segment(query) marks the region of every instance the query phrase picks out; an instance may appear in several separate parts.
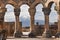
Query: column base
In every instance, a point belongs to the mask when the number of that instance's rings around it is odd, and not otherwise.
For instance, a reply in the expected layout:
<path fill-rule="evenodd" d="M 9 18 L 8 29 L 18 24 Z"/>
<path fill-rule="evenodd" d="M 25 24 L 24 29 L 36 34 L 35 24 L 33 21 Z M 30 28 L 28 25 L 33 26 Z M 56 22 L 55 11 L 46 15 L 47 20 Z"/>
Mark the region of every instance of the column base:
<path fill-rule="evenodd" d="M 35 32 L 30 32 L 28 36 L 31 38 L 36 38 L 36 36 Z"/>
<path fill-rule="evenodd" d="M 18 31 L 14 34 L 15 38 L 21 38 L 22 34 L 23 33 Z"/>
<path fill-rule="evenodd" d="M 44 31 L 44 34 L 43 32 L 42 37 L 47 38 L 51 38 L 52 36 L 51 31 Z"/>
<path fill-rule="evenodd" d="M 55 37 L 58 38 L 60 38 L 60 32 L 56 33 Z"/>

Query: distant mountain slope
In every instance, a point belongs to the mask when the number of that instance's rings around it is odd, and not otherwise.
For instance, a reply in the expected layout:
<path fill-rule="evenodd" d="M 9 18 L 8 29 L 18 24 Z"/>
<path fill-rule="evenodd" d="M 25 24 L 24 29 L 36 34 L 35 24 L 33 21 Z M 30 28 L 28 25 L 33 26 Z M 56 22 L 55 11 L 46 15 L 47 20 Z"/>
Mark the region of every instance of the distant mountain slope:
<path fill-rule="evenodd" d="M 21 17 L 20 19 L 22 23 L 22 26 L 30 26 L 30 22 L 29 18 L 25 18 Z M 36 21 L 37 23 L 38 21 L 39 25 L 43 25 L 44 24 L 44 20 L 34 20 L 36 25 Z"/>
<path fill-rule="evenodd" d="M 21 17 L 20 19 L 22 23 L 22 26 L 25 27 L 26 25 L 26 27 L 30 26 L 30 19 L 28 18 Z M 40 25 L 44 25 L 45 23 L 45 21 L 43 20 L 34 20 L 36 26 L 36 22 L 40 23 L 38 24 Z M 50 22 L 49 21 L 50 26 L 52 24 L 55 24 Z"/>

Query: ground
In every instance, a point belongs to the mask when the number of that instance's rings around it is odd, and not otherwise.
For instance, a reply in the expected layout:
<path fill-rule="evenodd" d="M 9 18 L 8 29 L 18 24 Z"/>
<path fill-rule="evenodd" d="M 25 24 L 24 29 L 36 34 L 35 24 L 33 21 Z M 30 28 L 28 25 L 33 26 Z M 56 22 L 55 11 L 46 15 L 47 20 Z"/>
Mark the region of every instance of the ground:
<path fill-rule="evenodd" d="M 15 38 L 13 39 L 6 39 L 9 40 L 60 40 L 60 38 Z"/>
<path fill-rule="evenodd" d="M 54 36 L 51 38 L 42 38 L 42 36 L 37 36 L 37 38 L 30 38 L 27 36 L 22 36 L 22 38 L 17 38 L 13 37 L 9 36 L 11 37 L 7 37 L 7 40 L 60 40 L 60 38 L 55 38 Z M 31 32 L 23 32 L 24 35 L 27 35 Z"/>

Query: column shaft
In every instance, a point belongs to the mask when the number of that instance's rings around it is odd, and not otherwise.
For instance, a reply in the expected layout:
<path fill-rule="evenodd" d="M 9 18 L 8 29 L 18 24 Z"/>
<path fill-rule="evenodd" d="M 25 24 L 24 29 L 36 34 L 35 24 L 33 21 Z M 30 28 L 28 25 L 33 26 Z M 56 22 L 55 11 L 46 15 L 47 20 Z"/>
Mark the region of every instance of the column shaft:
<path fill-rule="evenodd" d="M 28 36 L 32 38 L 35 38 L 36 37 L 34 25 L 34 18 L 36 10 L 35 8 L 31 8 L 29 9 L 30 17 L 30 32 Z"/>
<path fill-rule="evenodd" d="M 58 32 L 60 32 L 60 13 L 58 16 Z"/>
<path fill-rule="evenodd" d="M 58 31 L 60 34 L 60 7 L 59 9 L 60 5 L 60 1 L 59 3 L 59 6 L 57 6 L 58 18 Z"/>
<path fill-rule="evenodd" d="M 45 15 L 45 25 L 44 28 L 45 26 L 45 31 L 49 30 L 49 15 Z"/>
<path fill-rule="evenodd" d="M 30 31 L 33 31 L 34 29 L 34 16 L 31 16 L 30 19 Z"/>
<path fill-rule="evenodd" d="M 35 8 L 29 8 L 29 12 L 31 17 L 30 18 L 30 31 L 33 31 L 34 29 L 34 18 L 36 10 Z"/>
<path fill-rule="evenodd" d="M 21 23 L 19 21 L 20 9 L 21 8 L 17 8 L 14 10 L 15 14 L 15 20 L 16 18 L 15 23 L 15 33 L 14 31 L 15 37 L 21 37 L 22 33 L 22 31 L 21 27 L 19 23 Z"/>
<path fill-rule="evenodd" d="M 51 9 L 49 8 L 43 8 L 43 11 L 45 15 L 45 23 L 44 28 L 43 37 L 51 37 L 51 31 L 49 29 L 49 15 L 51 11 Z"/>
<path fill-rule="evenodd" d="M 0 21 L 0 30 L 2 30 L 2 21 Z"/>
<path fill-rule="evenodd" d="M 55 36 L 56 37 L 60 38 L 60 7 L 59 9 L 60 5 L 60 1 L 59 4 L 59 6 L 56 6 L 58 14 L 58 28 L 57 32 Z"/>
<path fill-rule="evenodd" d="M 20 30 L 19 21 L 19 16 L 16 16 L 15 27 L 16 25 L 16 31 Z"/>
<path fill-rule="evenodd" d="M 16 31 L 20 31 L 20 27 L 19 24 L 20 26 L 19 22 L 19 18 L 20 12 L 20 8 L 16 8 L 15 10 L 14 8 L 15 16 L 15 34 L 16 32 Z"/>

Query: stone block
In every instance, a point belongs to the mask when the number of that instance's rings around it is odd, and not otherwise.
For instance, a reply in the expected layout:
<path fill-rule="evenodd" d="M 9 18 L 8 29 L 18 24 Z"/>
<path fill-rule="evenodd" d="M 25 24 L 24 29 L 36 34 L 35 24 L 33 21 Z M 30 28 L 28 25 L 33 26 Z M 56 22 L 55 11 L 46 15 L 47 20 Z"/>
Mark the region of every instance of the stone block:
<path fill-rule="evenodd" d="M 56 33 L 55 37 L 58 38 L 60 38 L 60 33 Z"/>
<path fill-rule="evenodd" d="M 52 37 L 51 31 L 46 31 L 46 33 L 43 33 L 43 37 L 50 38 Z"/>
<path fill-rule="evenodd" d="M 20 38 L 22 36 L 22 32 L 17 31 L 15 34 L 16 39 L 17 38 Z"/>
<path fill-rule="evenodd" d="M 35 35 L 32 31 L 28 36 L 31 38 L 36 38 L 36 33 Z"/>

